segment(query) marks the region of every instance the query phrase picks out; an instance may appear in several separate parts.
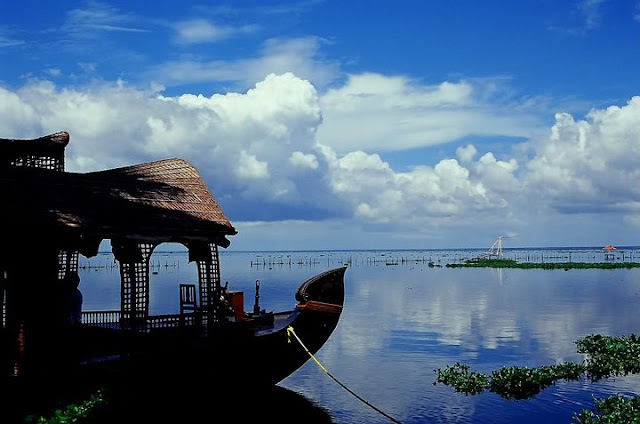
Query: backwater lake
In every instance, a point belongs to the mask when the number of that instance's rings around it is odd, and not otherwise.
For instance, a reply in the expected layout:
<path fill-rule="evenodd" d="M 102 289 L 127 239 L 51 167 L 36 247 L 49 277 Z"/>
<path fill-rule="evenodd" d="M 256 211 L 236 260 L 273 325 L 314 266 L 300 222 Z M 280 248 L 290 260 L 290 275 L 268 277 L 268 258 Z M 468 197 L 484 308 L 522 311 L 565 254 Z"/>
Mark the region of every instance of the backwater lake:
<path fill-rule="evenodd" d="M 595 398 L 619 394 L 634 396 L 640 394 L 640 376 L 634 375 L 598 381 L 559 382 L 529 400 L 507 400 L 489 391 L 472 397 L 457 392 L 451 387 L 436 383 L 436 370 L 460 362 L 469 364 L 472 370 L 489 374 L 503 366 L 541 366 L 585 359 L 576 352 L 575 341 L 594 332 L 617 337 L 640 333 L 640 269 L 582 269 L 448 268 L 447 263 L 458 263 L 485 252 L 481 250 L 391 250 L 280 252 L 239 252 L 220 250 L 221 280 L 232 290 L 244 290 L 245 312 L 253 309 L 256 280 L 260 281 L 259 307 L 271 312 L 294 308 L 296 288 L 305 280 L 325 270 L 348 264 L 345 276 L 345 306 L 336 330 L 315 357 L 334 377 L 369 404 L 363 402 L 331 378 L 312 359 L 278 385 L 300 395 L 326 411 L 334 424 L 390 423 L 380 410 L 401 423 L 519 423 L 572 424 L 574 414 L 586 409 L 595 411 Z M 160 245 L 150 258 L 150 314 L 179 313 L 178 283 L 197 283 L 197 267 L 179 247 L 171 252 L 172 245 Z M 110 252 L 90 258 L 79 257 L 80 288 L 84 297 L 83 310 L 120 309 L 119 271 Z M 605 262 L 602 248 L 557 248 L 549 249 L 504 249 L 504 257 L 522 262 Z M 640 262 L 640 247 L 621 248 L 606 261 Z M 287 414 L 287 404 L 282 404 L 282 413 Z M 240 412 L 235 422 L 243 422 Z"/>

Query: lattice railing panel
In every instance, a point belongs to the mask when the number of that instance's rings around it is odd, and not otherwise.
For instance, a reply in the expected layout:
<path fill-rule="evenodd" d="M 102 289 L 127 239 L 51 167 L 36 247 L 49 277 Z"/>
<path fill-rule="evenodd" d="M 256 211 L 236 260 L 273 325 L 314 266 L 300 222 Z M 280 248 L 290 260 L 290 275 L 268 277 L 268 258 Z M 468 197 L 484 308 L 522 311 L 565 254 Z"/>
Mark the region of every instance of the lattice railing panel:
<path fill-rule="evenodd" d="M 215 322 L 222 321 L 223 313 L 220 300 L 221 292 L 220 271 L 218 247 L 215 243 L 209 243 L 209 258 L 197 260 L 198 265 L 199 281 L 201 307 L 206 311 L 204 319 L 207 320 L 210 318 Z"/>
<path fill-rule="evenodd" d="M 62 280 L 67 273 L 78 273 L 78 263 L 79 255 L 78 251 L 59 250 L 58 255 L 58 272 L 57 276 L 58 280 Z"/>
<path fill-rule="evenodd" d="M 16 166 L 20 166 L 40 168 L 53 170 L 63 172 L 65 167 L 64 162 L 64 155 L 50 156 L 30 155 L 26 155 L 14 158 L 10 163 L 11 165 Z"/>
<path fill-rule="evenodd" d="M 121 283 L 121 308 L 123 320 L 133 323 L 146 318 L 149 313 L 149 261 L 154 245 L 146 243 L 139 243 L 137 246 L 140 256 L 138 261 L 130 261 L 122 260 L 120 265 Z"/>
<path fill-rule="evenodd" d="M 6 295 L 7 297 L 6 290 L 6 275 L 5 271 L 0 270 L 0 299 L 2 302 L 2 313 L 1 322 L 2 328 L 7 328 L 7 300 Z"/>

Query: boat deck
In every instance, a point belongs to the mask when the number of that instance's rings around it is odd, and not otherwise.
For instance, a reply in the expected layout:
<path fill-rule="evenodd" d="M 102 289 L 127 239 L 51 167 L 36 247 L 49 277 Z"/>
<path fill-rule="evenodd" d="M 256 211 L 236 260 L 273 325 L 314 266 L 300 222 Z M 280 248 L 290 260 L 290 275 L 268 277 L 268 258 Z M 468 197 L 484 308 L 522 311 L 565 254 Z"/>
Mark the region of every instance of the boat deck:
<path fill-rule="evenodd" d="M 202 315 L 198 313 L 171 314 L 151 316 L 136 323 L 135 327 L 125 320 L 123 320 L 120 311 L 114 310 L 108 311 L 83 311 L 82 316 L 82 326 L 89 327 L 119 330 L 134 330 L 138 332 L 151 332 L 157 329 L 183 328 L 188 327 L 196 328 L 203 324 Z M 247 320 L 242 322 L 249 327 L 255 328 L 257 334 L 261 334 L 272 331 L 277 331 L 287 326 L 292 320 L 292 311 L 274 313 L 266 313 L 256 317 L 251 314 L 247 314 Z"/>

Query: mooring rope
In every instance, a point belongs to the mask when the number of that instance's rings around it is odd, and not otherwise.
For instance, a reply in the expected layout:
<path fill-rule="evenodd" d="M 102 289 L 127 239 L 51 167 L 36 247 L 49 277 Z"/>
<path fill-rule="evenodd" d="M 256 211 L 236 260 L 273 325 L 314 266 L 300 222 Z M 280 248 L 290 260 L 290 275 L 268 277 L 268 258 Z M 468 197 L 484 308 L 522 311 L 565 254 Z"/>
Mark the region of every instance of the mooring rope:
<path fill-rule="evenodd" d="M 378 408 L 371 404 L 360 396 L 358 395 L 341 382 L 326 369 L 315 357 L 307 348 L 294 331 L 293 327 L 289 326 L 287 329 L 288 341 L 291 342 L 291 335 L 293 335 L 299 343 L 304 349 L 311 358 L 320 368 L 324 372 L 343 388 L 351 394 L 371 408 L 384 416 L 393 422 L 399 424 L 403 424 L 397 420 Z"/>

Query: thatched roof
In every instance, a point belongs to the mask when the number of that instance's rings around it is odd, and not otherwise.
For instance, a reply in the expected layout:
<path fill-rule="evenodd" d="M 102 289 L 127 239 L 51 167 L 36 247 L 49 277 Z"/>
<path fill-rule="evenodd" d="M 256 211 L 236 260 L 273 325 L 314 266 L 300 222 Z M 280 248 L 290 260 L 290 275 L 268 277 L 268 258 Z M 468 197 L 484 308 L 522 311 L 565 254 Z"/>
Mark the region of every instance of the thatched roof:
<path fill-rule="evenodd" d="M 3 201 L 4 218 L 1 224 L 5 234 L 52 234 L 63 237 L 99 240 L 110 238 L 125 238 L 148 241 L 153 243 L 172 242 L 207 241 L 226 247 L 229 243 L 225 236 L 237 233 L 213 196 L 196 168 L 183 159 L 168 159 L 90 173 L 73 173 L 23 166 L 8 166 L 0 163 L 0 195 Z"/>
<path fill-rule="evenodd" d="M 21 166 L 28 166 L 52 169 L 60 171 L 64 171 L 64 154 L 65 148 L 69 142 L 70 137 L 68 132 L 63 131 L 34 139 L 4 139 L 0 138 L 0 166 L 16 165 Z"/>

